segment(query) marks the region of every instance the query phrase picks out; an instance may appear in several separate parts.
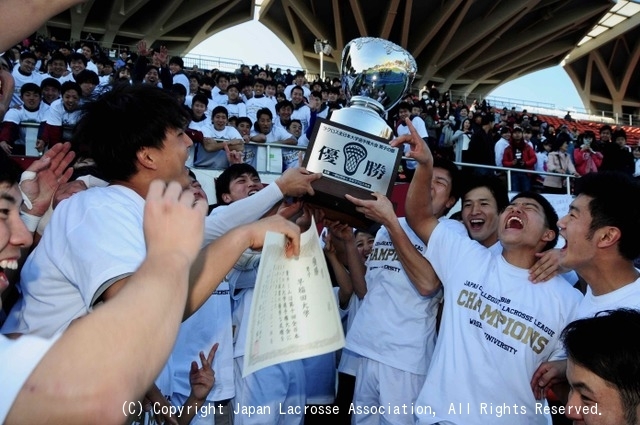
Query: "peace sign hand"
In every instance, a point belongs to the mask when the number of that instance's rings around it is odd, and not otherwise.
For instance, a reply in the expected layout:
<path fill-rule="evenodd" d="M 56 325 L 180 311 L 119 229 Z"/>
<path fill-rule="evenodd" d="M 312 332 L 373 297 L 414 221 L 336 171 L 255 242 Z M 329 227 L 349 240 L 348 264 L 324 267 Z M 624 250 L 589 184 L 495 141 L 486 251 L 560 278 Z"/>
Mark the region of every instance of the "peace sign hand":
<path fill-rule="evenodd" d="M 204 401 L 214 385 L 215 381 L 215 373 L 212 368 L 212 366 L 219 344 L 215 343 L 211 349 L 207 357 L 205 358 L 204 352 L 200 351 L 199 355 L 202 367 L 198 368 L 198 363 L 194 360 L 191 364 L 190 377 L 191 395 L 197 399 L 197 400 Z"/>

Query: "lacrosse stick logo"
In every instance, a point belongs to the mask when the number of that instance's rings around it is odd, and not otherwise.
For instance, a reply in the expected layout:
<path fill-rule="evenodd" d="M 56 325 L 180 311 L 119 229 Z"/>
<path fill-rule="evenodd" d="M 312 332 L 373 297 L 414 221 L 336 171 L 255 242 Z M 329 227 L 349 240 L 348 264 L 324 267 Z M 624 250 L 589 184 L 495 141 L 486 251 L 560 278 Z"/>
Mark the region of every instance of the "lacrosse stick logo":
<path fill-rule="evenodd" d="M 361 144 L 357 143 L 348 143 L 343 147 L 343 151 L 345 156 L 344 172 L 350 176 L 354 174 L 362 161 L 367 157 L 367 151 Z"/>

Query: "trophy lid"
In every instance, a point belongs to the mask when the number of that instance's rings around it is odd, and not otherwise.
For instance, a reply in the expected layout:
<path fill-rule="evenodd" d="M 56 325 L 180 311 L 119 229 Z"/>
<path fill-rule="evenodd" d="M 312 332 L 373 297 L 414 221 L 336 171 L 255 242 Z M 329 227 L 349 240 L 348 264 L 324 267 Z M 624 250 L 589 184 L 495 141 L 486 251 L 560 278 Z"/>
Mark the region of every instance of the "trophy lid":
<path fill-rule="evenodd" d="M 365 103 L 387 112 L 400 101 L 411 85 L 417 71 L 417 66 L 415 60 L 407 50 L 391 42 L 380 38 L 362 37 L 350 41 L 343 50 L 341 67 L 342 85 L 349 103 Z"/>

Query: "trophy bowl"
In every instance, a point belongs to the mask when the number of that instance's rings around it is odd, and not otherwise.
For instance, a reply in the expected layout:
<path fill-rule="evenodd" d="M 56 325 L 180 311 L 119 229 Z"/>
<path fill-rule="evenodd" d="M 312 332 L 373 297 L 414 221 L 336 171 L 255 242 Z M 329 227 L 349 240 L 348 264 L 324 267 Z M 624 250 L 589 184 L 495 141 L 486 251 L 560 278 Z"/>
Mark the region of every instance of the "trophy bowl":
<path fill-rule="evenodd" d="M 388 111 L 399 102 L 411 85 L 415 77 L 417 70 L 416 62 L 410 53 L 403 48 L 387 40 L 370 37 L 362 37 L 350 41 L 343 50 L 341 66 L 342 84 L 347 100 L 351 103 L 358 102 L 365 102 L 382 109 L 381 112 Z M 375 105 L 372 100 L 380 105 Z"/>

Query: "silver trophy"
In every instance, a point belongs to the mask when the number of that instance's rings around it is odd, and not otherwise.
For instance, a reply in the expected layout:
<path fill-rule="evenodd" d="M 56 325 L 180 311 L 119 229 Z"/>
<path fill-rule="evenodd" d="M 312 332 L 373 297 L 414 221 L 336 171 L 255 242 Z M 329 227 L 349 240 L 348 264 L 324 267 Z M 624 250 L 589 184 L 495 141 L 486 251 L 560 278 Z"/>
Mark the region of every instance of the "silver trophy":
<path fill-rule="evenodd" d="M 386 139 L 392 139 L 393 131 L 386 123 L 382 116 L 400 101 L 410 87 L 416 75 L 417 67 L 415 60 L 408 51 L 390 41 L 378 38 L 364 37 L 352 40 L 345 47 L 342 53 L 341 71 L 342 85 L 349 103 L 348 107 L 334 112 L 331 117 L 331 121 L 340 123 Z"/>
<path fill-rule="evenodd" d="M 316 123 L 303 164 L 309 171 L 323 173 L 323 178 L 311 184 L 317 194 L 307 201 L 323 208 L 327 218 L 338 220 L 356 227 L 365 227 L 373 223 L 355 210 L 355 206 L 344 198 L 346 193 L 361 199 L 373 199 L 371 192 L 380 192 L 390 197 L 402 153 L 400 149 L 391 147 L 388 143 L 393 136 L 393 131 L 382 116 L 400 101 L 411 85 L 417 71 L 416 61 L 406 50 L 395 44 L 383 39 L 366 37 L 356 39 L 348 43 L 342 52 L 342 83 L 349 105 L 332 113 L 329 120 L 319 119 Z"/>

